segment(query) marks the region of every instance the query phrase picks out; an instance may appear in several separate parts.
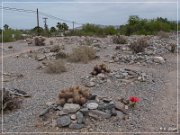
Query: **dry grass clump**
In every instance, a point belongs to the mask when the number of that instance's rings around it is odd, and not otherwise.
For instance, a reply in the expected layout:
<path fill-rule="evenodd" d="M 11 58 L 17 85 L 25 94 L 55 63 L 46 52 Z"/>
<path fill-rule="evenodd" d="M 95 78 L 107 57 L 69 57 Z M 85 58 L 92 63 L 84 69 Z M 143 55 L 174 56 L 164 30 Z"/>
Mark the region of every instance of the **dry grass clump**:
<path fill-rule="evenodd" d="M 82 46 L 80 47 L 78 47 L 73 49 L 71 54 L 69 56 L 69 61 L 74 62 L 79 62 L 88 63 L 88 61 L 89 61 L 96 58 L 96 52 L 92 47 Z"/>
<path fill-rule="evenodd" d="M 148 45 L 147 38 L 139 38 L 139 39 L 131 43 L 130 46 L 129 46 L 131 50 L 135 53 L 144 52 L 146 47 L 148 47 Z"/>
<path fill-rule="evenodd" d="M 119 36 L 114 36 L 113 39 L 113 43 L 116 44 L 126 44 L 128 42 L 126 37 L 122 35 L 117 35 Z"/>
<path fill-rule="evenodd" d="M 14 47 L 12 46 L 8 46 L 8 49 L 12 49 Z"/>
<path fill-rule="evenodd" d="M 71 87 L 66 89 L 61 90 L 58 97 L 59 97 L 57 103 L 61 105 L 62 106 L 66 103 L 74 103 L 82 105 L 86 103 L 90 96 L 91 95 L 89 90 L 87 89 L 80 88 L 79 86 L 75 87 Z"/>
<path fill-rule="evenodd" d="M 99 64 L 101 65 L 96 65 L 93 70 L 94 71 L 90 73 L 93 75 L 97 75 L 101 73 L 110 73 L 110 71 L 105 64 Z"/>
<path fill-rule="evenodd" d="M 161 31 L 157 33 L 157 37 L 158 36 L 161 38 L 169 38 L 169 34 L 167 32 Z"/>
<path fill-rule="evenodd" d="M 54 45 L 56 46 L 52 46 L 50 49 L 50 52 L 59 52 L 61 49 L 59 45 Z"/>
<path fill-rule="evenodd" d="M 54 43 L 51 39 L 49 42 L 50 45 L 53 45 Z"/>
<path fill-rule="evenodd" d="M 170 52 L 175 53 L 177 45 L 176 44 L 172 44 L 170 45 L 171 49 L 170 47 Z"/>
<path fill-rule="evenodd" d="M 4 89 L 2 91 L 1 89 L 0 96 L 0 97 L 4 97 L 3 98 L 3 100 L 0 100 L 0 104 L 1 110 L 11 110 L 19 108 L 20 104 L 20 100 L 16 97 L 14 96 L 8 91 Z M 2 95 L 3 93 L 3 96 Z"/>
<path fill-rule="evenodd" d="M 37 46 L 45 46 L 45 38 L 41 36 L 38 36 L 34 37 L 33 41 L 34 39 L 34 45 Z"/>
<path fill-rule="evenodd" d="M 56 60 L 52 62 L 49 62 L 47 65 L 47 67 L 46 72 L 49 73 L 60 73 L 68 71 L 67 70 L 65 64 L 63 60 Z"/>
<path fill-rule="evenodd" d="M 59 51 L 56 55 L 56 59 L 64 59 L 68 57 L 68 54 L 63 51 Z"/>

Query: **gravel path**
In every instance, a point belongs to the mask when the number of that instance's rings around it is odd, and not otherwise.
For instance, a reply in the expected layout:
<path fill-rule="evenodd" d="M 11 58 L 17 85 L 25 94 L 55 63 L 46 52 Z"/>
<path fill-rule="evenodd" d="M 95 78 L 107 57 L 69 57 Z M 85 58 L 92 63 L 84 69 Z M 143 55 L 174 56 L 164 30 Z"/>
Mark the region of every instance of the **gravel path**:
<path fill-rule="evenodd" d="M 162 56 L 168 60 L 164 65 L 153 65 L 149 66 L 118 64 L 105 62 L 111 70 L 123 68 L 128 68 L 145 72 L 151 76 L 151 81 L 129 84 L 125 86 L 120 86 L 115 82 L 108 83 L 95 87 L 91 88 L 91 92 L 103 96 L 109 96 L 115 99 L 122 97 L 128 97 L 134 95 L 139 97 L 141 101 L 136 109 L 130 112 L 130 119 L 125 121 L 115 117 L 109 120 L 98 121 L 94 122 L 89 120 L 93 132 L 161 132 L 160 128 L 176 128 L 177 116 L 177 77 L 176 79 L 177 71 L 177 63 L 175 54 L 166 54 Z M 17 88 L 26 92 L 33 97 L 24 100 L 20 109 L 15 110 L 12 112 L 5 112 L 3 119 L 3 131 L 6 132 L 71 132 L 75 130 L 67 129 L 59 129 L 39 126 L 38 115 L 44 108 L 46 102 L 56 100 L 57 98 L 57 94 L 61 89 L 82 84 L 80 78 L 88 75 L 96 64 L 100 63 L 107 60 L 107 55 L 113 54 L 114 50 L 114 46 L 110 46 L 102 50 L 98 54 L 102 58 L 99 60 L 94 60 L 87 64 L 71 64 L 70 62 L 68 72 L 60 74 L 50 74 L 44 73 L 44 70 L 36 70 L 40 63 L 34 60 L 25 58 L 16 58 L 13 56 L 7 56 L 13 52 L 5 51 L 4 55 L 9 57 L 4 57 L 4 62 L 3 64 L 4 72 L 10 72 L 19 73 L 24 75 L 23 79 L 13 80 L 13 81 L 4 83 L 4 87 Z M 16 42 L 14 43 L 5 43 L 4 46 L 8 46 L 13 44 L 15 49 L 14 54 L 22 52 L 25 50 L 37 48 L 38 47 L 29 47 L 23 43 Z M 88 132 L 88 129 L 83 129 L 81 130 L 76 130 L 74 131 Z M 76 45 L 68 45 L 68 50 Z"/>

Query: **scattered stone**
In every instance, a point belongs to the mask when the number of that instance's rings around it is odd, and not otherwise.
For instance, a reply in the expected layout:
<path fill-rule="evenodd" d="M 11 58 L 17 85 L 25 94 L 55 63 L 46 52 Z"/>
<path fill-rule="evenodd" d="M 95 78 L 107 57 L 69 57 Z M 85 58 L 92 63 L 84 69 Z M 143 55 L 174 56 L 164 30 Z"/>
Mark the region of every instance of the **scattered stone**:
<path fill-rule="evenodd" d="M 89 111 L 88 108 L 83 108 L 79 110 L 81 111 L 80 112 L 84 113 L 83 114 L 83 115 L 87 115 Z"/>
<path fill-rule="evenodd" d="M 43 54 L 37 54 L 35 59 L 39 61 L 41 61 L 45 59 L 47 57 Z"/>
<path fill-rule="evenodd" d="M 103 98 L 103 102 L 108 103 L 109 103 L 113 100 L 110 98 Z"/>
<path fill-rule="evenodd" d="M 97 96 L 98 95 L 91 95 L 89 98 L 89 100 L 95 100 Z"/>
<path fill-rule="evenodd" d="M 115 108 L 112 108 L 111 112 L 111 116 L 117 116 L 117 110 L 116 112 Z"/>
<path fill-rule="evenodd" d="M 48 106 L 50 106 L 56 103 L 54 102 L 47 102 L 46 105 Z"/>
<path fill-rule="evenodd" d="M 97 75 L 98 78 L 102 80 L 105 80 L 106 78 L 105 74 L 101 73 Z"/>
<path fill-rule="evenodd" d="M 72 104 L 66 103 L 63 108 L 63 112 L 68 113 L 73 113 L 77 112 L 80 108 L 80 105 L 78 104 Z"/>
<path fill-rule="evenodd" d="M 94 87 L 95 85 L 95 83 L 93 82 L 89 82 L 87 85 L 87 87 Z"/>
<path fill-rule="evenodd" d="M 77 116 L 76 118 L 76 114 L 74 114 L 69 117 L 73 120 L 76 120 Z"/>
<path fill-rule="evenodd" d="M 90 113 L 88 114 L 91 118 L 92 117 L 96 119 L 101 119 L 99 118 L 106 119 L 107 119 L 111 117 L 111 114 L 103 112 L 104 111 L 96 110 L 92 110 L 88 112 Z"/>
<path fill-rule="evenodd" d="M 81 112 L 77 112 L 76 114 L 77 118 L 77 123 L 79 124 L 83 123 L 84 119 L 84 117 L 82 113 Z"/>
<path fill-rule="evenodd" d="M 156 56 L 153 58 L 154 62 L 162 64 L 163 63 L 165 63 L 165 61 L 163 57 L 159 56 Z"/>
<path fill-rule="evenodd" d="M 58 110 L 57 115 L 61 116 L 69 114 L 68 113 L 63 111 L 63 110 L 59 111 Z"/>
<path fill-rule="evenodd" d="M 84 124 L 72 123 L 69 125 L 69 128 L 74 129 L 79 129 L 84 128 Z"/>
<path fill-rule="evenodd" d="M 98 104 L 96 103 L 88 103 L 87 106 L 88 109 L 93 110 L 98 108 Z"/>
<path fill-rule="evenodd" d="M 63 116 L 57 119 L 57 126 L 59 127 L 63 127 L 68 126 L 71 122 L 71 120 L 69 116 L 67 115 L 65 116 Z"/>

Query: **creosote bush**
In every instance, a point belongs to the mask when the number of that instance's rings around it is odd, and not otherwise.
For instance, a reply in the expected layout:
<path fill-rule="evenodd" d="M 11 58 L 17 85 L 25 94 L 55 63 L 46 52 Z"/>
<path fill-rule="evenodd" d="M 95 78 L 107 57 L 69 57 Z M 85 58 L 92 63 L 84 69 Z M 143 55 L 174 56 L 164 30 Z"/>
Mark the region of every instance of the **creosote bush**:
<path fill-rule="evenodd" d="M 148 45 L 147 38 L 143 37 L 145 38 L 140 38 L 137 40 L 131 43 L 129 47 L 130 47 L 131 50 L 135 53 L 144 52 L 146 47 L 148 47 Z"/>
<path fill-rule="evenodd" d="M 96 52 L 92 47 L 82 46 L 81 47 L 73 48 L 72 52 L 69 56 L 69 61 L 74 62 L 79 62 L 88 63 L 88 61 L 89 61 L 96 58 Z"/>
<path fill-rule="evenodd" d="M 60 73 L 68 71 L 67 70 L 65 64 L 63 60 L 56 60 L 52 62 L 49 62 L 47 65 L 46 72 L 49 73 Z"/>
<path fill-rule="evenodd" d="M 116 44 L 126 44 L 128 42 L 126 37 L 121 35 L 117 35 L 119 36 L 114 36 L 113 39 L 113 43 Z"/>

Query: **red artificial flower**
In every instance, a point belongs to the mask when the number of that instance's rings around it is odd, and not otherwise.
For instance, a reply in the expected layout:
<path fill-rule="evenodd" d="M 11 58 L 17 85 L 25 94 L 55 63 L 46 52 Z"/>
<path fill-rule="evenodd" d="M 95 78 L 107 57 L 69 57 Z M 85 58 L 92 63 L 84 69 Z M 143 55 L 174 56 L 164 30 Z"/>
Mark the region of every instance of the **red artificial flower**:
<path fill-rule="evenodd" d="M 133 97 L 135 96 L 129 98 L 130 101 L 135 103 L 140 101 L 141 100 L 137 97 Z"/>

